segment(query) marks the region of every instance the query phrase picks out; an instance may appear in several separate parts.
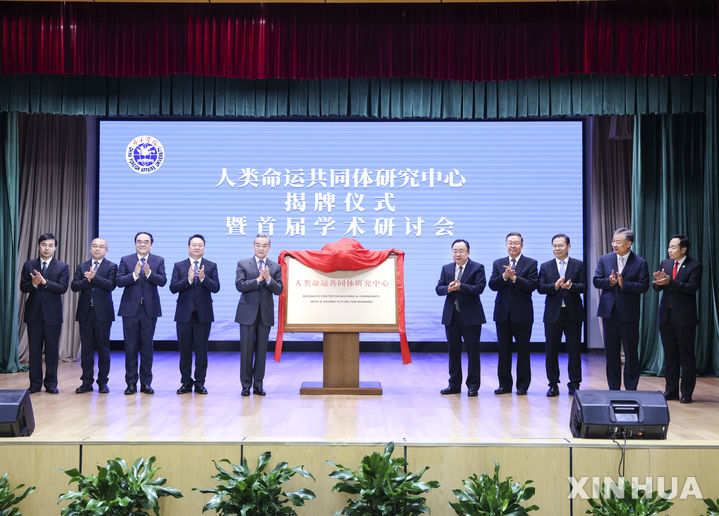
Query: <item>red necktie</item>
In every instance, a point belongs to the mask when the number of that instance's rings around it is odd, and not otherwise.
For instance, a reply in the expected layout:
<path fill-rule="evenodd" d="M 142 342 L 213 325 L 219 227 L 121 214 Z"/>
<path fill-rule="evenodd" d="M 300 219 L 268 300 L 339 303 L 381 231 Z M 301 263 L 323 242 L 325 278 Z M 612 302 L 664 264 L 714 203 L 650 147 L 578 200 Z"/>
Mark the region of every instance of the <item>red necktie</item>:
<path fill-rule="evenodd" d="M 678 268 L 679 262 L 677 261 L 675 261 L 672 273 L 672 279 L 676 279 Z"/>

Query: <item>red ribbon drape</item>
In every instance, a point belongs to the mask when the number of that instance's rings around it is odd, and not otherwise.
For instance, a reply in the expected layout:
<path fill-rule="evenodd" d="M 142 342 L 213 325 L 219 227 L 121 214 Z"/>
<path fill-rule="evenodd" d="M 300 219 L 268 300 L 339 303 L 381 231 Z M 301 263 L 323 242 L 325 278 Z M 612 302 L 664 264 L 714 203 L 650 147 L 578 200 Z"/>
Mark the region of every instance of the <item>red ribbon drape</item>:
<path fill-rule="evenodd" d="M 287 277 L 287 267 L 284 259 L 289 256 L 296 259 L 304 265 L 323 272 L 331 272 L 339 270 L 357 270 L 374 267 L 384 262 L 391 253 L 397 254 L 396 278 L 398 295 L 398 321 L 402 359 L 404 364 L 411 363 L 411 358 L 405 328 L 405 296 L 403 266 L 404 252 L 394 249 L 373 251 L 365 248 L 355 239 L 343 238 L 336 242 L 326 244 L 320 251 L 306 250 L 283 250 L 278 257 L 278 261 L 282 267 L 282 280 L 285 288 L 279 298 L 278 319 L 278 328 L 275 349 L 275 361 L 280 361 L 284 331 L 284 323 L 286 307 Z"/>
<path fill-rule="evenodd" d="M 0 74 L 41 74 L 146 77 L 185 75 L 252 79 L 386 78 L 413 77 L 448 80 L 497 81 L 574 74 L 611 74 L 649 76 L 671 76 L 719 73 L 719 2 L 696 0 L 665 2 L 654 0 L 634 0 L 626 2 L 561 2 L 485 4 L 371 5 L 289 5 L 255 4 L 251 5 L 50 3 L 0 2 Z"/>

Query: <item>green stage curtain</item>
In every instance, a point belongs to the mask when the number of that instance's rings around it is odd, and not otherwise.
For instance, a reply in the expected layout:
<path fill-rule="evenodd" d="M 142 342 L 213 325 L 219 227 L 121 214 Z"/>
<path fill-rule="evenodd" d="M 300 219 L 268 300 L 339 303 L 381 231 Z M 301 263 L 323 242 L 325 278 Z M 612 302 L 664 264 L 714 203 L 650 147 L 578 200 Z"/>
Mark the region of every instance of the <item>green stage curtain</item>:
<path fill-rule="evenodd" d="M 706 112 L 708 90 L 714 84 L 715 78 L 706 76 L 674 77 L 642 77 L 577 75 L 498 82 L 461 82 L 414 78 L 392 79 L 245 80 L 192 76 L 176 76 L 145 78 L 122 78 L 85 76 L 0 75 L 0 111 L 119 117 L 136 116 L 255 117 L 296 116 L 348 116 L 386 118 L 482 119 L 631 114 Z"/>
<path fill-rule="evenodd" d="M 673 234 L 686 234 L 692 243 L 688 254 L 704 263 L 704 274 L 700 290 L 701 319 L 697 349 L 697 365 L 699 373 L 713 372 L 710 362 L 716 340 L 716 326 L 711 315 L 716 313 L 716 305 L 712 300 L 712 269 L 716 270 L 716 260 L 712 259 L 714 243 L 713 226 L 704 220 L 706 205 L 714 205 L 718 192 L 706 183 L 717 171 L 705 169 L 706 117 L 703 113 L 680 115 L 646 115 L 638 118 L 636 123 L 634 153 L 632 226 L 636 234 L 635 251 L 647 260 L 650 270 L 656 272 L 662 259 L 666 259 L 668 242 Z M 642 318 L 640 325 L 640 353 L 643 372 L 650 374 L 662 374 L 663 354 L 657 323 L 657 312 L 660 295 L 652 289 L 643 298 Z"/>
<path fill-rule="evenodd" d="M 0 314 L 0 373 L 13 373 L 27 370 L 27 366 L 21 366 L 19 362 L 18 343 L 18 312 L 17 285 L 15 279 L 15 272 L 18 266 L 18 191 L 19 175 L 17 113 L 3 113 L 0 117 L 0 128 L 3 143 L 0 153 L 0 210 L 2 217 L 0 227 L 0 241 L 3 245 L 0 249 L 1 262 L 5 271 L 4 279 L 0 285 L 0 299 L 2 299 Z"/>

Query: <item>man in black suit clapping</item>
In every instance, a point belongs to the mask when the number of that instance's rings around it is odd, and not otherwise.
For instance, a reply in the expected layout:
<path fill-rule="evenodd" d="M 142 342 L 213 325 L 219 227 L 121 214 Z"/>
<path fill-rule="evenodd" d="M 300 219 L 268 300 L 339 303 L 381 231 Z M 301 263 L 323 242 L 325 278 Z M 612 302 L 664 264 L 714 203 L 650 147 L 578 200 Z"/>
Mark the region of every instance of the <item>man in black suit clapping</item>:
<path fill-rule="evenodd" d="M 683 403 L 691 403 L 696 380 L 695 334 L 698 323 L 696 301 L 696 293 L 700 285 L 702 274 L 702 264 L 687 255 L 690 245 L 689 239 L 684 235 L 674 235 L 669 242 L 668 251 L 669 258 L 662 261 L 658 271 L 654 273 L 653 289 L 663 292 L 658 311 L 658 321 L 665 357 L 665 390 L 664 395 L 667 400 L 679 399 Z M 679 383 L 680 366 L 681 368 L 681 391 Z"/>
<path fill-rule="evenodd" d="M 555 258 L 542 264 L 540 268 L 538 287 L 538 292 L 546 295 L 544 317 L 546 344 L 546 352 L 545 365 L 549 388 L 547 392 L 547 397 L 556 397 L 559 393 L 558 385 L 559 379 L 558 353 L 563 332 L 565 336 L 568 359 L 568 391 L 571 396 L 579 387 L 582 379 L 581 364 L 581 328 L 585 315 L 581 295 L 587 290 L 585 265 L 582 261 L 568 257 L 571 246 L 569 236 L 557 233 L 552 239 L 552 248 Z"/>
<path fill-rule="evenodd" d="M 96 238 L 91 242 L 90 251 L 91 258 L 77 266 L 71 286 L 72 291 L 80 292 L 76 314 L 80 329 L 81 345 L 82 385 L 75 390 L 78 394 L 91 392 L 94 378 L 94 350 L 98 355 L 98 369 L 97 384 L 100 393 L 109 393 L 107 386 L 110 366 L 110 329 L 115 317 L 111 292 L 116 288 L 117 265 L 104 257 L 108 251 L 106 239 Z"/>

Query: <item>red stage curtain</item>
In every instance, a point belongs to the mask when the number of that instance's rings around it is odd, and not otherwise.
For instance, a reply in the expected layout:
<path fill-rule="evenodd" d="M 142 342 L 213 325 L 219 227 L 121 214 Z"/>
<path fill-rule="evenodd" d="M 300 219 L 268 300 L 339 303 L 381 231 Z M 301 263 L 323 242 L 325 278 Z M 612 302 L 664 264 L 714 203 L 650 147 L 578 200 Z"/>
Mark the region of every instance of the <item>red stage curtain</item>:
<path fill-rule="evenodd" d="M 284 78 L 288 79 L 396 77 L 417 77 L 454 80 L 491 81 L 587 73 L 669 76 L 717 73 L 719 66 L 719 3 L 699 1 L 638 0 L 627 2 L 449 5 L 205 5 L 26 3 L 0 3 L 0 74 L 56 74 L 143 77 L 181 74 L 248 79 Z"/>

